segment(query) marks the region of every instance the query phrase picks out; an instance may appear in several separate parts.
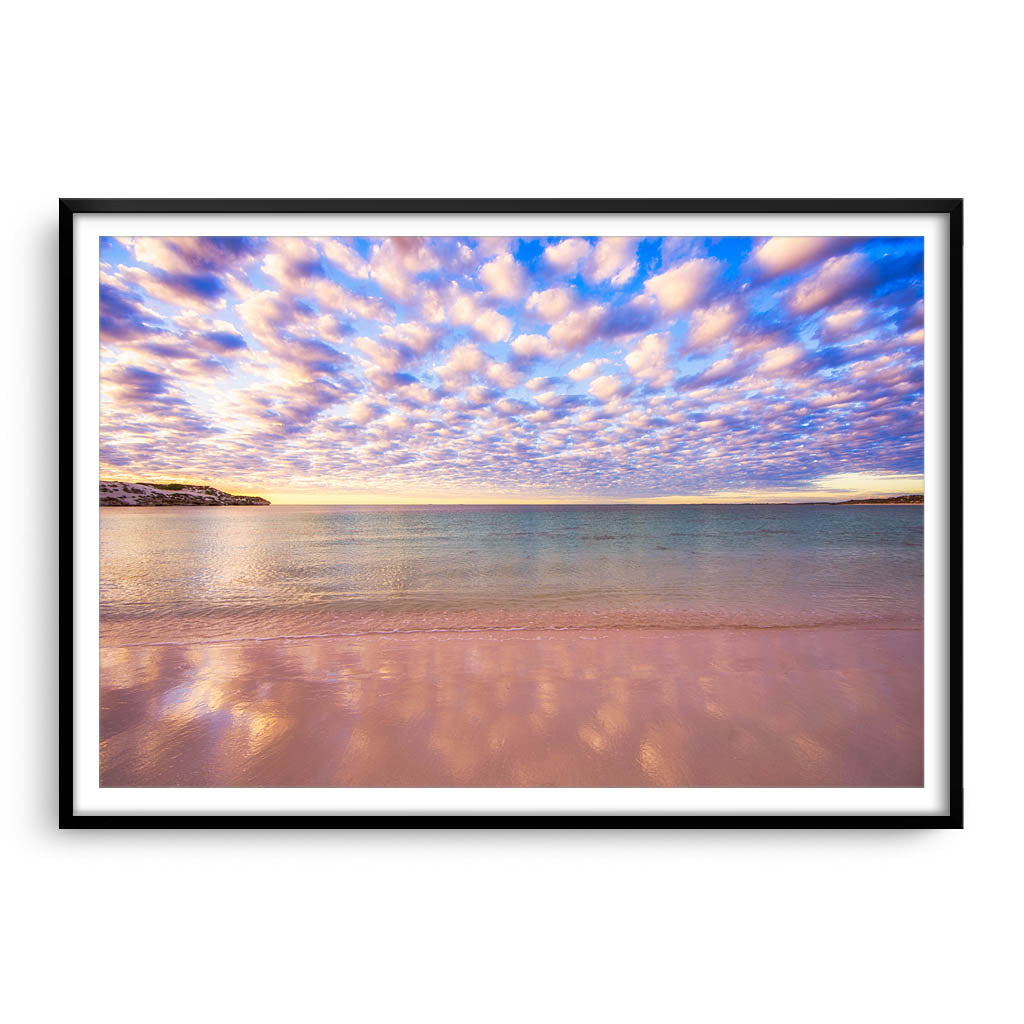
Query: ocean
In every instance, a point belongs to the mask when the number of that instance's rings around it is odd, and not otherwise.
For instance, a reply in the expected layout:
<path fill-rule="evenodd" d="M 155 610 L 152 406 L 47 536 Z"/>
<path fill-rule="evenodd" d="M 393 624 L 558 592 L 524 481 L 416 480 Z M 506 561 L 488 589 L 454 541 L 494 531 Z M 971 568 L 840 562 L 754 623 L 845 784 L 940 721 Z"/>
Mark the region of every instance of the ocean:
<path fill-rule="evenodd" d="M 920 627 L 923 611 L 923 509 L 919 506 L 616 506 L 304 506 L 102 509 L 101 518 L 100 608 L 104 643 L 196 642 L 295 636 L 337 636 L 412 630 L 518 629 L 851 626 Z"/>
<path fill-rule="evenodd" d="M 923 781 L 923 508 L 912 506 L 615 506 L 449 506 L 102 508 L 100 516 L 100 773 L 102 786 L 442 787 L 449 786 L 920 786 Z"/>

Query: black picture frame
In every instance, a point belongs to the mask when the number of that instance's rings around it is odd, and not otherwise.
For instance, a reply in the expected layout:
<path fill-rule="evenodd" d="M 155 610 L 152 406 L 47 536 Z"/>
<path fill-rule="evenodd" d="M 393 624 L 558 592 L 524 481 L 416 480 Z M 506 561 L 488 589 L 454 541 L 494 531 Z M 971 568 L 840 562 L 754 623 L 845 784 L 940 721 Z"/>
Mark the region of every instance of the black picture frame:
<path fill-rule="evenodd" d="M 962 198 L 804 199 L 506 199 L 181 199 L 71 198 L 59 200 L 60 485 L 66 494 L 75 472 L 73 446 L 75 415 L 72 376 L 74 341 L 74 220 L 80 214 L 545 214 L 936 214 L 948 218 L 949 260 L 948 301 L 949 345 L 949 477 L 948 796 L 946 814 L 691 814 L 687 813 L 430 815 L 426 814 L 216 814 L 79 814 L 74 805 L 74 683 L 71 655 L 74 636 L 73 573 L 62 572 L 59 605 L 59 828 L 102 828 L 400 828 L 404 827 L 461 828 L 960 828 L 964 827 L 963 762 L 963 204 Z M 73 511 L 65 501 L 60 508 L 61 565 L 72 556 Z"/>

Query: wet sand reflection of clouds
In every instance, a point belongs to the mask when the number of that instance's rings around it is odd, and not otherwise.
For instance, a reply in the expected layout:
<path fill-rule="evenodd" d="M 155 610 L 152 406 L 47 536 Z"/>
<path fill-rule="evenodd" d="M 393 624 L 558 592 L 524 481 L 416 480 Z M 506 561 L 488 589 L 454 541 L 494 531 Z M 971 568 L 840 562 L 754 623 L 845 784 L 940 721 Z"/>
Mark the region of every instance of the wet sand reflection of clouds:
<path fill-rule="evenodd" d="M 913 786 L 922 784 L 921 632 L 914 630 L 832 630 L 723 630 L 484 634 L 405 636 L 104 648 L 101 653 L 101 779 L 104 786 Z"/>

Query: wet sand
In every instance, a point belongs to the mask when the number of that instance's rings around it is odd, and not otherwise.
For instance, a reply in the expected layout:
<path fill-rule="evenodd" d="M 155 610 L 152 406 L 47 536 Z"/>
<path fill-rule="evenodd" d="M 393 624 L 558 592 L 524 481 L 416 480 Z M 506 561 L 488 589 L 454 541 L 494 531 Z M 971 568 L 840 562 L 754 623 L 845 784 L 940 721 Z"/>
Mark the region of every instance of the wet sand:
<path fill-rule="evenodd" d="M 789 628 L 785 629 L 599 630 L 415 633 L 350 637 L 103 647 L 100 653 L 101 716 L 100 785 L 115 787 L 385 786 L 738 787 L 915 787 L 923 784 L 923 649 L 920 629 Z"/>

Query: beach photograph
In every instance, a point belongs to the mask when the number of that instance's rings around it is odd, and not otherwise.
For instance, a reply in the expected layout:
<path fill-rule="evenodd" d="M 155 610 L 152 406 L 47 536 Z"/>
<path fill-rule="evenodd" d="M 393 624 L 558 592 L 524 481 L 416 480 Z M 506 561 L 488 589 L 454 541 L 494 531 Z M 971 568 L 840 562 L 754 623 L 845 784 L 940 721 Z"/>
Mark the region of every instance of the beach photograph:
<path fill-rule="evenodd" d="M 905 788 L 924 786 L 924 241 L 918 236 L 165 236 L 101 236 L 99 247 L 99 767 L 101 787 Z"/>
<path fill-rule="evenodd" d="M 583 5 L 373 4 L 251 8 L 189 3 L 16 8 L 4 70 L 11 84 L 7 342 L 9 723 L 4 745 L 13 1021 L 102 1014 L 105 1024 L 278 1024 L 341 1015 L 359 1024 L 572 1024 L 693 1016 L 703 1024 L 873 1024 L 999 1020 L 1013 1005 L 1020 895 L 1017 741 L 1024 689 L 1015 683 L 1020 473 L 1006 465 L 1018 424 L 1024 352 L 1005 313 L 1019 276 L 1016 10 L 972 5 L 949 17 L 909 5 Z"/>

